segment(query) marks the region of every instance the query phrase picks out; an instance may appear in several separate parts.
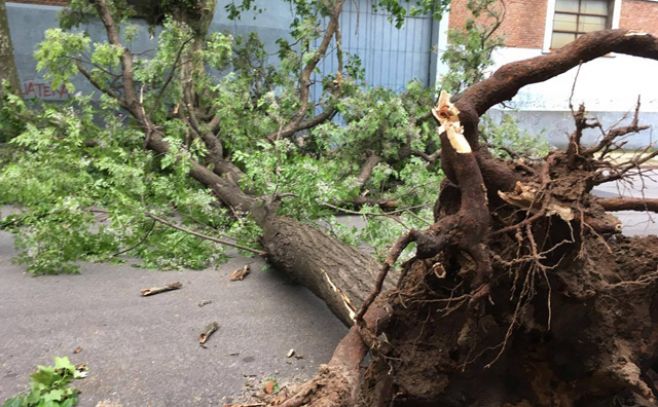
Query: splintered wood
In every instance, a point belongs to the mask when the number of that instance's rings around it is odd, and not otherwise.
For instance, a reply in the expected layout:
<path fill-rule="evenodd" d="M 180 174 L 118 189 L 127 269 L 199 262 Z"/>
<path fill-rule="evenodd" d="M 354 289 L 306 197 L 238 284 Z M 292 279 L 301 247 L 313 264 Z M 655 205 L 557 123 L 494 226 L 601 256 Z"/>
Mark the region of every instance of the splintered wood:
<path fill-rule="evenodd" d="M 440 123 L 439 133 L 445 132 L 453 149 L 458 153 L 462 154 L 471 153 L 472 151 L 470 145 L 463 134 L 464 130 L 459 120 L 459 110 L 450 101 L 451 95 L 445 91 L 441 91 L 437 104 L 432 110 L 433 117 Z"/>

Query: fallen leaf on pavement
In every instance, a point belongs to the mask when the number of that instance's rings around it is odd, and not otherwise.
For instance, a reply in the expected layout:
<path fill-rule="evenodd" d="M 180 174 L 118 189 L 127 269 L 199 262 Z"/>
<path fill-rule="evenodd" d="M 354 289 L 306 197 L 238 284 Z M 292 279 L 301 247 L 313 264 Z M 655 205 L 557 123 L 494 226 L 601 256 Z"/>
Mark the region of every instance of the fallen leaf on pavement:
<path fill-rule="evenodd" d="M 270 380 L 266 381 L 265 381 L 263 385 L 263 389 L 264 393 L 268 394 L 272 394 L 274 391 L 274 389 L 276 384 L 274 381 Z"/>
<path fill-rule="evenodd" d="M 242 281 L 251 272 L 250 267 L 248 264 L 230 273 L 229 278 L 230 281 Z"/>

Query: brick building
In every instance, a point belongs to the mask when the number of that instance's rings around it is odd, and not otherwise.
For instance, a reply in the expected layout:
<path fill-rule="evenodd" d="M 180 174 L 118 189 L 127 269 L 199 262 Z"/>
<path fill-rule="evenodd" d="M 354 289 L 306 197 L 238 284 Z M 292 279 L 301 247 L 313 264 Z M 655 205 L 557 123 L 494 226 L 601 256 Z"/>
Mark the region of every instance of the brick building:
<path fill-rule="evenodd" d="M 620 28 L 652 33 L 658 36 L 658 0 L 505 0 L 505 18 L 497 33 L 503 37 L 505 45 L 494 53 L 494 69 L 509 62 L 546 54 L 573 40 L 582 33 L 609 28 Z M 588 110 L 598 117 L 605 126 L 615 124 L 625 113 L 633 109 L 639 94 L 642 101 L 642 122 L 658 127 L 658 82 L 655 78 L 658 71 L 658 62 L 624 55 L 612 54 L 583 65 L 578 76 L 573 99 L 574 104 L 584 102 Z M 566 140 L 565 134 L 573 128 L 568 102 L 577 69 L 572 70 L 548 81 L 523 88 L 511 103 L 522 126 L 533 131 L 544 130 L 553 144 L 562 145 Z M 467 17 L 466 0 L 453 0 L 448 18 L 443 28 L 457 29 L 463 26 Z M 656 141 L 652 137 L 652 130 L 631 138 L 629 146 L 640 147 Z M 439 76 L 446 68 L 439 66 Z"/>

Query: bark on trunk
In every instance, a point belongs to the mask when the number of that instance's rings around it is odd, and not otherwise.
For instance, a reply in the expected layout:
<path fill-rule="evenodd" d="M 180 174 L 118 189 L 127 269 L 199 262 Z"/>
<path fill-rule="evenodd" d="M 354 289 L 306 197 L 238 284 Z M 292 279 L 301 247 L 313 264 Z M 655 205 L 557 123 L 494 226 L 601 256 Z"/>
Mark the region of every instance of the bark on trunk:
<path fill-rule="evenodd" d="M 268 259 L 272 264 L 310 289 L 320 298 L 324 300 L 330 308 L 346 325 L 351 326 L 354 317 L 372 288 L 380 266 L 373 258 L 328 236 L 315 228 L 286 217 L 273 216 L 263 222 L 262 244 L 268 254 Z"/>

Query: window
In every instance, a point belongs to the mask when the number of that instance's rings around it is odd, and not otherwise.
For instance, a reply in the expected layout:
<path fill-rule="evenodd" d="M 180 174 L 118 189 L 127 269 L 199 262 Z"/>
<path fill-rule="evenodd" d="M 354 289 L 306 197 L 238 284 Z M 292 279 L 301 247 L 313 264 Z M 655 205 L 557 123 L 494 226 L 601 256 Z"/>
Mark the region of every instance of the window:
<path fill-rule="evenodd" d="M 606 29 L 611 27 L 612 2 L 609 0 L 555 0 L 555 11 L 554 15 L 550 48 L 554 49 L 559 48 L 568 43 L 573 41 L 579 36 L 585 33 Z"/>

